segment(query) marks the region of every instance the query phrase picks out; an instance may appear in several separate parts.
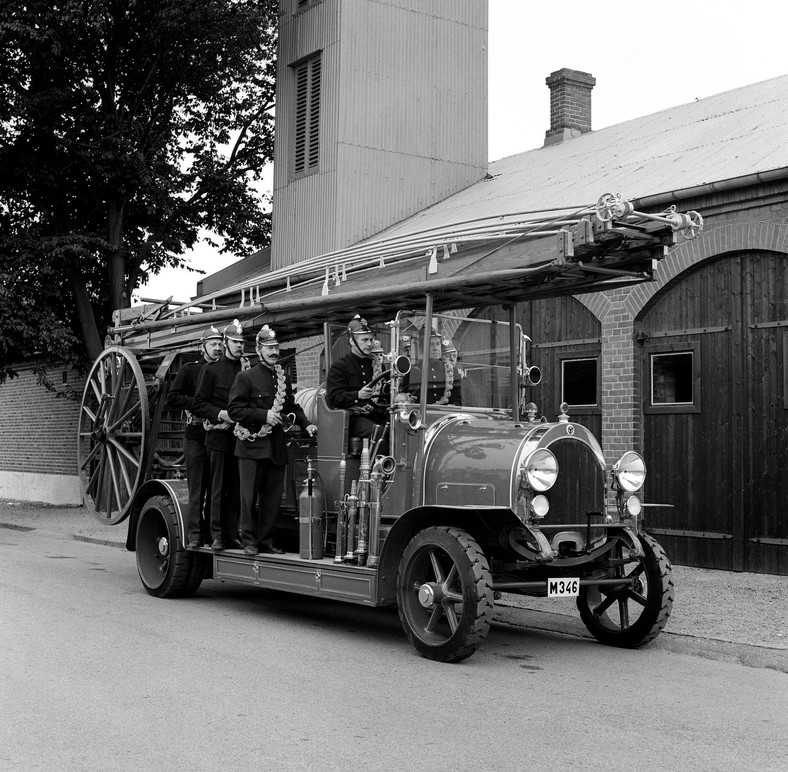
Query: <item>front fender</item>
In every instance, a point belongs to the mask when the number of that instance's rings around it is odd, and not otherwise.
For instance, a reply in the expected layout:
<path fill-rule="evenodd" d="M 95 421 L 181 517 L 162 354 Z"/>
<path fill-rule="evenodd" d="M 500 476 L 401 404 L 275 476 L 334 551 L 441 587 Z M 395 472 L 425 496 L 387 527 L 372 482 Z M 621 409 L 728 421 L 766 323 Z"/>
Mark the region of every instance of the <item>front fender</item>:
<path fill-rule="evenodd" d="M 186 480 L 151 479 L 145 482 L 135 494 L 130 512 L 126 546 L 127 551 L 136 551 L 136 533 L 138 520 L 145 503 L 151 498 L 159 495 L 168 497 L 172 502 L 176 512 L 178 522 L 179 538 L 185 547 L 185 532 L 184 513 L 188 508 L 188 485 Z"/>

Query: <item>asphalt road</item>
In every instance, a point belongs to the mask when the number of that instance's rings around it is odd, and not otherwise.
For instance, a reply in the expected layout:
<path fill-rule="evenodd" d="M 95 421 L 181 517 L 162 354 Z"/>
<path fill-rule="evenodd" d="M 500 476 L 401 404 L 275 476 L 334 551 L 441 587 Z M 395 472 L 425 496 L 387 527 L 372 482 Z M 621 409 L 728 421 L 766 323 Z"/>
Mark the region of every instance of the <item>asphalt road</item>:
<path fill-rule="evenodd" d="M 108 546 L 61 539 L 39 532 L 0 530 L 0 770 L 274 769 L 279 770 L 523 770 L 584 769 L 783 770 L 788 768 L 788 674 L 691 656 L 652 646 L 636 651 L 613 650 L 588 639 L 526 629 L 504 620 L 496 622 L 481 650 L 459 666 L 438 664 L 420 658 L 408 644 L 395 613 L 206 581 L 194 600 L 156 600 L 142 591 L 132 555 Z"/>

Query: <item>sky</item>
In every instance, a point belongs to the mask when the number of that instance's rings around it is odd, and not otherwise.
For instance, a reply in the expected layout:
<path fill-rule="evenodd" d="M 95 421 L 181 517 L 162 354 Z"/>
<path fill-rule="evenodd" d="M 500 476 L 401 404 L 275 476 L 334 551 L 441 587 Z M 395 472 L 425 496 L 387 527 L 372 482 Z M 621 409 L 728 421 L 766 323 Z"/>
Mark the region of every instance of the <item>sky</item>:
<path fill-rule="evenodd" d="M 544 81 L 551 72 L 565 67 L 590 73 L 597 79 L 592 94 L 592 128 L 596 130 L 742 86 L 788 73 L 784 26 L 779 2 L 768 0 L 737 2 L 730 0 L 685 0 L 678 4 L 643 3 L 636 5 L 588 0 L 489 0 L 488 74 L 489 136 L 489 160 L 495 160 L 542 146 L 549 123 L 549 90 Z M 175 301 L 186 301 L 193 294 L 200 275 L 186 270 L 166 269 L 135 294 L 140 298 L 163 299 L 172 295 Z M 212 274 L 238 259 L 199 247 L 187 256 L 189 266 Z"/>

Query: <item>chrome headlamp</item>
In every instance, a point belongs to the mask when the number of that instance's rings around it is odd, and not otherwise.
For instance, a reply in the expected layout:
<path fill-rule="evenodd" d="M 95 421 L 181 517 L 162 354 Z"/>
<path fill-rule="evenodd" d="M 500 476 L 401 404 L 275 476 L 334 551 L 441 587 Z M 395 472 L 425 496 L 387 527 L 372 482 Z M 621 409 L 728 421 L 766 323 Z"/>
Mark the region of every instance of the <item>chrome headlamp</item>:
<path fill-rule="evenodd" d="M 613 466 L 612 471 L 614 486 L 624 491 L 633 492 L 639 490 L 643 486 L 646 476 L 646 466 L 642 457 L 637 453 L 633 451 L 627 451 L 621 457 Z"/>
<path fill-rule="evenodd" d="M 542 492 L 550 489 L 556 482 L 558 475 L 558 463 L 554 454 L 549 449 L 537 449 L 530 453 L 523 462 L 520 469 L 522 482 L 526 483 L 532 490 Z"/>

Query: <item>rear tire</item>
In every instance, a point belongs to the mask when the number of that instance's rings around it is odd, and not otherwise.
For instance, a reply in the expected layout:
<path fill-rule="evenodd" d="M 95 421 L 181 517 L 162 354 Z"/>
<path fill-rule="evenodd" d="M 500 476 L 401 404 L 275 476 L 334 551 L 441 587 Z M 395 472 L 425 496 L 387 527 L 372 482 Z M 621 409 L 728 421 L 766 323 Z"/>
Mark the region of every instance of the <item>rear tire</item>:
<path fill-rule="evenodd" d="M 485 556 L 475 539 L 463 530 L 447 527 L 430 527 L 419 533 L 410 541 L 400 561 L 397 584 L 398 611 L 405 632 L 417 651 L 426 658 L 444 662 L 458 662 L 472 655 L 480 646 L 488 633 L 494 605 L 490 570 Z"/>
<path fill-rule="evenodd" d="M 138 519 L 136 535 L 136 550 L 138 573 L 146 591 L 155 597 L 166 598 L 191 596 L 196 593 L 206 573 L 206 560 L 205 556 L 185 550 L 180 539 L 176 509 L 171 500 L 165 496 L 154 496 L 146 501 Z"/>
<path fill-rule="evenodd" d="M 642 559 L 616 568 L 612 576 L 636 579 L 635 585 L 618 587 L 614 585 L 581 587 L 577 602 L 580 615 L 589 632 L 603 644 L 625 648 L 636 648 L 646 644 L 656 638 L 665 626 L 672 610 L 674 591 L 671 562 L 658 542 L 647 534 L 641 534 L 639 538 L 645 553 Z M 621 545 L 616 548 L 615 557 L 621 559 Z"/>

